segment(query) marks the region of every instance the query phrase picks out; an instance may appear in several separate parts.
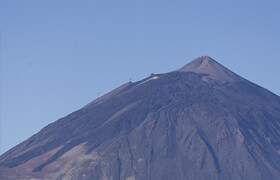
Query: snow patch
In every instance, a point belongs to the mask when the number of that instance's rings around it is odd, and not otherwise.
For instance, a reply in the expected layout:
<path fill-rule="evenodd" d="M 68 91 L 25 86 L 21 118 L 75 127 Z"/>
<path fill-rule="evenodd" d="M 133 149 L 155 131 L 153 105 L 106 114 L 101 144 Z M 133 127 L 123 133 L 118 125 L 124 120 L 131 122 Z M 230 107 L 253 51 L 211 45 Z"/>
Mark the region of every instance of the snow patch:
<path fill-rule="evenodd" d="M 138 163 L 140 163 L 144 161 L 144 159 L 140 158 L 138 159 Z"/>
<path fill-rule="evenodd" d="M 127 178 L 125 179 L 127 180 L 135 180 L 135 176 L 131 176 Z"/>
<path fill-rule="evenodd" d="M 157 76 L 153 76 L 153 77 L 145 81 L 140 83 L 139 85 L 143 84 L 149 81 L 154 80 L 160 78 Z"/>

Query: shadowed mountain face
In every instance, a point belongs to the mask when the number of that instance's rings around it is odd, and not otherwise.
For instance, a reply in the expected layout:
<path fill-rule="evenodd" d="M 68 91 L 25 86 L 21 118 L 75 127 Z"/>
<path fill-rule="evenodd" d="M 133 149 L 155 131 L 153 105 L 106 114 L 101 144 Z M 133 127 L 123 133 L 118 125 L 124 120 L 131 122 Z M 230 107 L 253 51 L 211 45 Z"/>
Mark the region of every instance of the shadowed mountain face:
<path fill-rule="evenodd" d="M 254 180 L 263 179 L 279 179 L 280 175 L 280 97 L 240 77 L 207 56 L 202 56 L 176 71 L 164 74 L 152 75 L 138 82 L 125 84 L 73 113 L 47 126 L 27 140 L 0 156 L 0 179 L 29 179 L 33 178 L 44 179 L 61 179 L 145 180 L 150 179 L 154 180 L 211 179 L 250 179 Z"/>

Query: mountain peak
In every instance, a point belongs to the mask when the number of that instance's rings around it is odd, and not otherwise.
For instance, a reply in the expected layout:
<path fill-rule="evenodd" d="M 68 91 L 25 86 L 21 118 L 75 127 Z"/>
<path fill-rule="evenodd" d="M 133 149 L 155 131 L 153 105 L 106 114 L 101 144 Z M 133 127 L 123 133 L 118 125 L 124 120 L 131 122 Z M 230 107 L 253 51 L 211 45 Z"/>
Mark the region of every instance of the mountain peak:
<path fill-rule="evenodd" d="M 87 180 L 114 179 L 122 180 L 203 179 L 215 180 L 219 179 L 262 180 L 266 177 L 271 180 L 279 180 L 280 174 L 280 134 L 280 98 L 272 93 L 248 81 L 238 81 L 243 79 L 207 56 L 201 56 L 175 72 L 151 76 L 135 83 L 127 83 L 101 97 L 84 107 L 50 124 L 28 139 L 0 156 L 0 180 L 15 179 L 54 179 L 58 180 L 77 179 Z M 228 80 L 236 80 L 232 83 Z"/>
<path fill-rule="evenodd" d="M 193 60 L 194 61 L 205 61 L 209 62 L 212 61 L 216 61 L 209 56 L 205 55 L 206 56 L 200 56 Z"/>
<path fill-rule="evenodd" d="M 184 72 L 193 72 L 201 74 L 206 74 L 219 81 L 227 82 L 236 81 L 234 80 L 238 79 L 238 75 L 237 75 L 222 65 L 215 61 L 215 60 L 208 56 L 201 56 L 193 60 L 189 63 L 177 70 L 175 71 Z"/>

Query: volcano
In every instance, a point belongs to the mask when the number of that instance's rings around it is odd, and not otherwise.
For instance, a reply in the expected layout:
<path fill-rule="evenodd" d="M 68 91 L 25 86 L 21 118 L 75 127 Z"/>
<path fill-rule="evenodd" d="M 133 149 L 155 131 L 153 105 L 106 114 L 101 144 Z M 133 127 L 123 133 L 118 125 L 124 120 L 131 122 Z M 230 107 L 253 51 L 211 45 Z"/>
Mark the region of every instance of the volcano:
<path fill-rule="evenodd" d="M 24 179 L 89 180 L 151 180 L 216 179 L 229 180 L 244 179 L 248 180 L 279 179 L 280 175 L 280 97 L 261 87 L 241 77 L 223 66 L 208 56 L 201 56 L 179 69 L 165 74 L 153 74 L 142 80 L 134 83 L 130 82 L 123 85 L 74 112 L 50 124 L 31 137 L 0 156 L 0 179 Z"/>

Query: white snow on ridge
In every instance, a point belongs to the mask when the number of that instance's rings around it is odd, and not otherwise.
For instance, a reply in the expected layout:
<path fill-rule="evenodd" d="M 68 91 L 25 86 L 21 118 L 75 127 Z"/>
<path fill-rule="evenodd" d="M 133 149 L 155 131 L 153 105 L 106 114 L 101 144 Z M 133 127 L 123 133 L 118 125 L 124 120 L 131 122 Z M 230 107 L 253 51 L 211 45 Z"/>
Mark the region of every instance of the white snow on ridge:
<path fill-rule="evenodd" d="M 145 81 L 138 84 L 139 85 L 143 84 L 149 81 L 154 80 L 160 78 L 158 76 L 154 76 L 149 79 Z"/>

